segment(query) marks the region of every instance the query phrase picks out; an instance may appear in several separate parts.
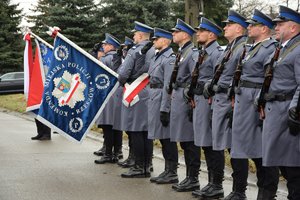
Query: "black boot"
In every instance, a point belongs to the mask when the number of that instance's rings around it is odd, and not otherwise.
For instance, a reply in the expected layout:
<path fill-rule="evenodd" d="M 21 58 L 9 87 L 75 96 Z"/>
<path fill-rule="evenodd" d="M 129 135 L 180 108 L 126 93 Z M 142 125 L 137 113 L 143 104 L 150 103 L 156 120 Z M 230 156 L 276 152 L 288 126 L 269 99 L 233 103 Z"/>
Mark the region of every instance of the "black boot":
<path fill-rule="evenodd" d="M 121 162 L 118 162 L 118 165 L 124 168 L 128 168 L 133 167 L 135 162 L 134 155 L 132 149 L 133 148 L 130 148 L 128 158 L 125 160 Z"/>
<path fill-rule="evenodd" d="M 118 160 L 123 159 L 122 147 L 117 147 L 119 148 L 115 148 L 114 151 L 114 157 L 118 159 Z"/>
<path fill-rule="evenodd" d="M 216 199 L 223 198 L 224 196 L 224 192 L 222 184 L 223 180 L 223 174 L 216 174 L 212 173 L 211 177 L 212 181 L 212 183 L 210 187 L 209 187 L 204 191 L 203 192 L 200 199 L 208 199 L 206 198 L 212 199 Z"/>
<path fill-rule="evenodd" d="M 174 189 L 179 192 L 183 192 L 192 191 L 196 190 L 200 188 L 199 180 L 198 179 L 199 169 L 192 167 L 189 170 L 189 175 L 187 181 L 183 183 L 182 182 L 177 185 L 178 186 L 172 189 Z"/>
<path fill-rule="evenodd" d="M 224 200 L 247 200 L 247 198 L 245 194 L 245 192 L 240 192 L 234 191 L 236 192 L 231 192 L 229 195 L 224 198 Z"/>
<path fill-rule="evenodd" d="M 192 191 L 196 190 L 200 188 L 200 186 L 199 182 L 198 177 L 187 177 L 187 179 L 186 179 L 177 185 L 175 186 L 177 187 L 171 187 L 174 189 L 178 192 L 185 192 Z"/>
<path fill-rule="evenodd" d="M 150 171 L 145 171 L 146 167 L 142 165 L 135 165 L 135 166 L 130 168 L 128 172 L 125 172 L 121 174 L 121 177 L 126 178 L 147 178 L 151 176 Z"/>
<path fill-rule="evenodd" d="M 202 196 L 202 194 L 208 190 L 211 186 L 213 182 L 212 179 L 213 177 L 211 171 L 208 171 L 208 181 L 209 181 L 207 185 L 200 190 L 196 190 L 192 192 L 192 194 L 194 197 L 198 197 Z"/>
<path fill-rule="evenodd" d="M 46 134 L 46 135 L 41 136 L 38 140 L 42 141 L 47 140 L 51 140 L 51 135 Z"/>
<path fill-rule="evenodd" d="M 178 179 L 177 170 L 178 163 L 176 162 L 171 161 L 167 161 L 168 165 L 167 171 L 165 175 L 157 179 L 156 182 L 158 184 L 163 184 L 178 183 Z"/>
<path fill-rule="evenodd" d="M 246 194 L 245 193 L 247 185 L 247 182 L 243 183 L 237 183 L 237 181 L 233 181 L 233 192 L 232 192 L 227 196 L 223 199 L 226 200 L 247 200 Z"/>
<path fill-rule="evenodd" d="M 103 156 L 98 160 L 93 161 L 96 163 L 94 164 L 99 164 L 112 163 L 116 163 L 117 161 L 117 160 L 114 156 L 106 154 L 106 155 Z"/>
<path fill-rule="evenodd" d="M 103 143 L 102 149 L 101 147 L 98 151 L 96 151 L 95 150 L 94 155 L 101 156 L 103 156 L 105 153 L 106 149 L 106 145 Z"/>
<path fill-rule="evenodd" d="M 31 137 L 31 140 L 38 140 L 43 136 L 39 134 L 33 137 Z"/>
<path fill-rule="evenodd" d="M 259 188 L 257 199 L 258 200 L 276 200 L 276 191 L 273 191 L 267 190 L 263 188 Z"/>
<path fill-rule="evenodd" d="M 166 159 L 165 162 L 165 167 L 164 171 L 157 176 L 156 177 L 152 177 L 150 178 L 150 182 L 154 183 L 159 179 L 163 177 L 168 173 L 169 169 L 169 163 Z"/>

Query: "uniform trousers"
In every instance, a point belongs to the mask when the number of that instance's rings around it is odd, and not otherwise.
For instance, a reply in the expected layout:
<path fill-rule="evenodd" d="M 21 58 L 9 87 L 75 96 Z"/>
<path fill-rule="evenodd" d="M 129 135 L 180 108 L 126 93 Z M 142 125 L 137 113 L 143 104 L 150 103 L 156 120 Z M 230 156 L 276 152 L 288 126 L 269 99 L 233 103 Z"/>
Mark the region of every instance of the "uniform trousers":
<path fill-rule="evenodd" d="M 282 175 L 287 181 L 288 195 L 288 199 L 291 200 L 299 200 L 300 198 L 300 167 L 279 167 Z"/>
<path fill-rule="evenodd" d="M 279 169 L 276 167 L 266 167 L 262 166 L 262 158 L 254 158 L 251 160 L 253 160 L 256 166 L 257 184 L 258 187 L 270 191 L 277 191 L 279 179 Z M 231 158 L 231 163 L 233 171 L 232 176 L 234 180 L 234 186 L 235 191 L 242 192 L 246 191 L 247 184 L 248 172 L 249 166 L 248 159 L 241 159 Z"/>
<path fill-rule="evenodd" d="M 176 162 L 177 164 L 178 160 L 178 154 L 177 143 L 175 142 L 171 142 L 170 139 L 160 139 L 160 142 L 162 146 L 162 152 L 163 156 L 166 161 Z"/>
<path fill-rule="evenodd" d="M 213 150 L 212 146 L 208 146 L 210 147 L 202 147 L 202 148 L 204 152 L 207 165 L 207 168 L 208 172 L 212 172 L 214 175 L 215 176 L 224 176 L 224 172 L 225 162 L 224 152 L 223 150 L 219 151 L 217 150 Z"/>
<path fill-rule="evenodd" d="M 201 162 L 200 161 L 201 152 L 200 151 L 200 147 L 196 146 L 194 143 L 194 141 L 190 141 L 188 142 L 180 142 L 180 145 L 181 147 L 184 151 L 184 156 L 186 167 L 186 175 L 189 176 L 193 177 L 197 177 L 199 173 L 200 167 Z"/>
<path fill-rule="evenodd" d="M 106 155 L 112 155 L 114 150 L 114 153 L 118 153 L 118 151 L 120 151 L 122 147 L 122 131 L 112 129 L 112 125 L 101 125 L 101 127 L 104 133 L 105 137 L 105 143 L 106 147 L 105 152 Z"/>
<path fill-rule="evenodd" d="M 135 164 L 141 166 L 150 166 L 152 158 L 153 150 L 153 141 L 149 139 L 148 138 L 148 132 L 146 131 L 138 131 L 140 132 L 134 131 L 127 131 L 131 136 L 133 152 L 135 157 Z"/>
<path fill-rule="evenodd" d="M 38 120 L 36 118 L 35 121 L 37 127 L 37 131 L 38 135 L 43 136 L 47 136 L 51 137 L 51 128 L 50 128 Z"/>

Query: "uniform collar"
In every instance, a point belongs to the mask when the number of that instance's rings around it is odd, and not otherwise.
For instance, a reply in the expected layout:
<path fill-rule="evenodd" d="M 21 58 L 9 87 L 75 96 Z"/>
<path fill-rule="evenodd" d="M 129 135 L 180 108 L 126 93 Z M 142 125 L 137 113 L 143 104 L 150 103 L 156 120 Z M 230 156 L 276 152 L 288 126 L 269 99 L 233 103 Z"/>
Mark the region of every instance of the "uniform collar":
<path fill-rule="evenodd" d="M 219 45 L 217 41 L 215 40 L 211 42 L 206 46 L 205 50 L 208 55 L 210 55 Z"/>

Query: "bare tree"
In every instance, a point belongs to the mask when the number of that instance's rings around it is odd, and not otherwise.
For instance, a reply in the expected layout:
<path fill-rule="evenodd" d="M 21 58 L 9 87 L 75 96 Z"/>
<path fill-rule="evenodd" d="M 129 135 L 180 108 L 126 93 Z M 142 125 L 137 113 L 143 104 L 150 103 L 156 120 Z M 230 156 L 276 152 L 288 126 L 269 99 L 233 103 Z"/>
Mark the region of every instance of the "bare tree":
<path fill-rule="evenodd" d="M 269 9 L 270 5 L 267 5 L 264 1 L 260 0 L 235 0 L 235 2 L 233 8 L 234 9 L 239 13 L 244 16 L 249 18 L 252 14 L 254 9 L 256 9 L 260 10 L 264 12 L 271 10 Z"/>

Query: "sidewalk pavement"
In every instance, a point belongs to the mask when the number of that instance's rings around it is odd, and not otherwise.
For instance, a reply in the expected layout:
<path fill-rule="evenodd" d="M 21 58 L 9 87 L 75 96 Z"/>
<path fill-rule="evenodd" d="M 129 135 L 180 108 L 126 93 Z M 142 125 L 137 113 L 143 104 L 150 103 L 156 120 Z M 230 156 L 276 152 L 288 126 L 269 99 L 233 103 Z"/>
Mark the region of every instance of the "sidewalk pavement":
<path fill-rule="evenodd" d="M 119 177 L 122 172 L 124 172 L 124 169 L 117 167 L 109 167 L 114 165 L 97 165 L 97 166 L 93 164 L 94 160 L 92 159 L 97 159 L 97 157 L 92 155 L 92 149 L 96 150 L 102 146 L 103 140 L 102 136 L 97 133 L 91 131 L 80 148 L 81 150 L 85 144 L 85 154 L 88 147 L 90 152 L 88 157 L 91 157 L 90 163 L 90 167 L 94 168 L 99 168 L 107 172 L 103 174 L 109 175 L 111 181 L 113 181 L 118 176 L 118 182 L 122 182 L 127 181 Z M 141 180 L 137 179 L 132 179 L 131 184 L 137 185 L 141 184 L 149 190 L 153 190 L 154 194 L 150 196 L 145 195 L 148 192 L 142 190 L 132 194 L 129 192 L 131 196 L 126 197 L 128 198 L 123 197 L 123 199 L 131 198 L 132 199 L 142 199 L 139 197 L 144 197 L 144 199 L 151 199 L 164 193 L 164 189 L 168 193 L 160 199 L 167 199 L 171 198 L 174 200 L 178 198 L 181 199 L 184 197 L 186 199 L 194 199 L 189 192 L 187 193 L 179 194 L 171 189 L 171 185 L 157 186 L 153 184 L 148 180 L 142 179 L 146 181 L 141 182 Z M 76 148 L 73 143 L 69 141 L 64 141 L 65 149 L 61 146 L 61 136 L 57 135 L 53 135 L 52 142 L 51 140 L 52 145 L 60 145 L 59 147 L 52 147 L 47 144 L 50 148 L 53 148 L 59 152 L 55 152 L 59 158 L 64 151 L 69 152 L 68 146 L 72 146 L 72 148 Z M 160 148 L 156 147 L 154 149 L 154 157 L 153 161 L 154 169 L 153 176 L 158 175 L 162 171 L 164 167 L 164 163 Z M 249 200 L 255 200 L 257 193 L 257 188 L 255 184 L 256 180 L 255 174 L 249 173 L 247 196 Z M 223 184 L 225 193 L 225 195 L 230 194 L 232 186 L 231 169 L 227 168 L 225 170 L 225 180 Z M 203 160 L 201 164 L 201 169 L 199 177 L 201 187 L 204 187 L 207 183 L 207 174 L 206 165 Z M 285 184 L 287 183 L 284 181 L 280 181 L 279 188 L 277 195 L 277 200 L 282 200 L 287 199 L 287 190 Z M 0 112 L 15 116 L 16 117 L 26 119 L 22 121 L 34 121 L 33 115 L 27 114 L 23 114 L 7 111 L 0 108 Z M 185 174 L 184 158 L 180 154 L 180 165 L 178 171 L 180 181 L 184 178 Z M 123 149 L 124 157 L 126 158 L 128 154 L 128 149 L 127 140 L 123 140 Z M 107 197 L 98 199 L 115 199 L 120 196 L 116 192 L 115 196 L 114 195 Z M 31 144 L 32 145 L 31 141 L 26 141 L 27 145 L 29 145 L 29 149 Z M 0 167 L 0 177 L 5 176 L 5 174 L 1 174 L 1 165 Z M 67 167 L 72 164 L 72 160 L 68 160 L 69 165 Z M 10 186 L 4 185 L 4 191 Z M 99 194 L 106 194 L 101 192 L 101 188 L 99 188 Z M 80 197 L 75 197 L 75 196 L 71 199 L 80 199 Z M 2 200 L 1 195 L 1 188 L 0 191 L 0 199 Z M 108 170 L 112 170 L 115 174 L 112 173 Z M 3 122 L 0 121 L 0 127 Z M 31 123 L 33 127 L 34 129 L 34 123 Z M 5 161 L 10 162 L 10 161 L 5 159 Z M 107 182 L 108 187 L 110 182 Z M 157 194 L 154 193 L 157 189 Z M 0 149 L 2 147 L 0 142 Z M 55 199 L 61 199 L 59 198 L 52 198 Z M 39 153 L 43 155 L 43 152 Z M 62 162 L 66 164 L 64 160 Z M 78 164 L 79 161 L 75 161 Z M 92 198 L 86 198 L 89 199 L 94 199 Z M 50 163 L 51 166 L 54 165 Z M 62 168 L 66 166 L 61 166 Z M 126 187 L 124 189 L 126 192 Z M 132 188 L 127 188 L 129 190 Z M 45 150 L 43 146 L 43 150 Z M 73 179 L 74 177 L 70 177 Z M 110 183 L 113 185 L 114 183 Z"/>

